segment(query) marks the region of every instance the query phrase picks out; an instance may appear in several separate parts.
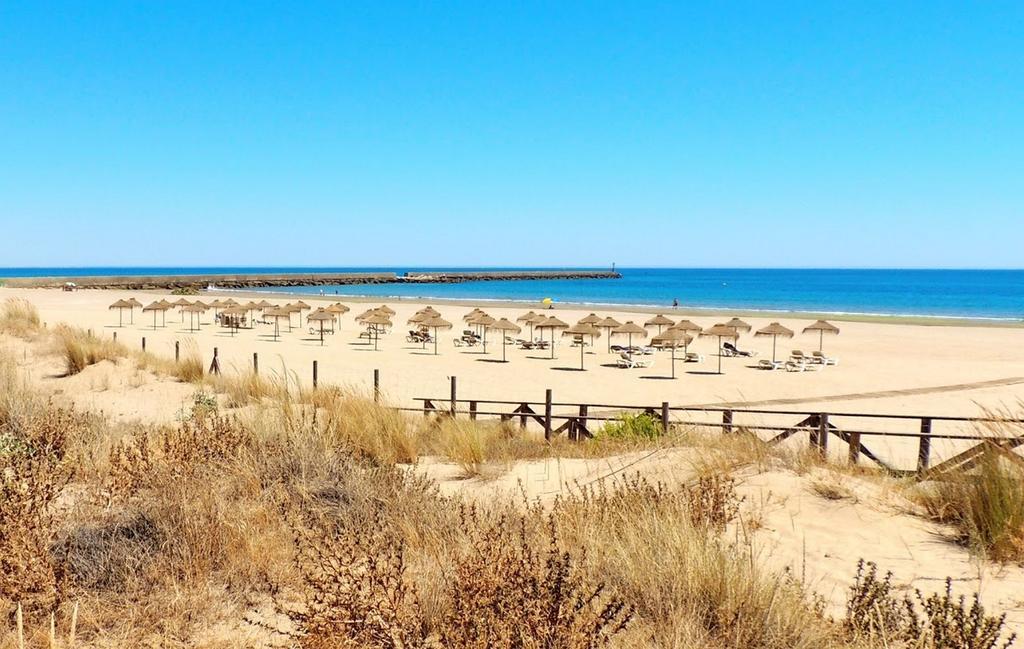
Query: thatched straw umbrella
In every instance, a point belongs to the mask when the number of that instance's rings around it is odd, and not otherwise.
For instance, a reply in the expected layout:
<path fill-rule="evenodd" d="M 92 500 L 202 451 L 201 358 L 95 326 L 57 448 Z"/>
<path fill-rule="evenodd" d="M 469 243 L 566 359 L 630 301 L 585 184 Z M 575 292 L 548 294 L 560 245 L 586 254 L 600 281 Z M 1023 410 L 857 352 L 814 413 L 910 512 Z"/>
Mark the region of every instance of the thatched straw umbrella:
<path fill-rule="evenodd" d="M 753 326 L 738 318 L 734 317 L 723 325 L 733 329 L 738 333 L 743 333 L 750 332 Z"/>
<path fill-rule="evenodd" d="M 532 310 L 516 318 L 516 322 L 520 322 L 528 324 L 530 327 L 530 340 L 533 341 L 534 335 L 534 326 L 538 319 L 538 318 L 542 319 L 546 316 L 539 315 Z"/>
<path fill-rule="evenodd" d="M 207 305 L 214 310 L 214 319 L 217 320 L 219 310 L 225 307 L 224 303 L 219 299 L 215 299 Z"/>
<path fill-rule="evenodd" d="M 590 314 L 578 320 L 578 324 L 588 324 L 595 325 L 600 322 L 602 318 L 594 313 L 590 313 Z"/>
<path fill-rule="evenodd" d="M 590 336 L 592 340 L 602 334 L 597 327 L 590 323 L 579 323 L 562 331 L 562 336 L 570 335 L 577 336 L 581 336 L 581 342 L 582 344 L 582 336 Z M 580 344 L 580 370 L 584 372 L 584 345 Z"/>
<path fill-rule="evenodd" d="M 140 301 L 133 297 L 126 299 L 125 301 L 130 307 L 130 324 L 134 324 L 134 308 L 138 308 L 142 309 L 143 305 Z"/>
<path fill-rule="evenodd" d="M 431 314 L 421 310 L 416 312 L 414 315 L 407 320 L 407 325 L 415 325 L 422 328 L 425 321 L 440 316 Z M 425 349 L 426 338 L 421 339 L 421 349 Z M 436 348 L 435 353 L 436 355 Z"/>
<path fill-rule="evenodd" d="M 263 311 L 263 317 L 270 317 L 274 319 L 274 341 L 276 342 L 280 335 L 279 320 L 282 318 L 287 318 L 290 322 L 292 311 L 284 308 L 275 307 L 273 308 L 268 308 Z"/>
<path fill-rule="evenodd" d="M 265 300 L 261 300 L 257 305 L 259 309 L 277 308 L 277 305 L 269 302 Z"/>
<path fill-rule="evenodd" d="M 838 327 L 824 320 L 819 320 L 803 329 L 803 333 L 814 332 L 819 332 L 819 351 L 823 351 L 823 336 L 826 334 L 833 335 L 837 335 L 841 332 Z"/>
<path fill-rule="evenodd" d="M 468 323 L 478 327 L 482 333 L 482 340 L 483 352 L 487 354 L 486 339 L 487 329 L 492 325 L 496 323 L 498 320 L 485 313 L 482 313 L 472 320 L 468 321 Z"/>
<path fill-rule="evenodd" d="M 691 321 L 685 319 L 678 322 L 669 328 L 671 330 L 678 330 L 688 335 L 689 339 L 684 345 L 684 354 L 688 353 L 688 345 L 692 340 L 693 336 L 699 335 L 702 331 L 702 327 Z"/>
<path fill-rule="evenodd" d="M 479 308 L 474 308 L 463 316 L 463 321 L 468 322 L 478 317 L 478 316 L 486 314 L 486 312 Z"/>
<path fill-rule="evenodd" d="M 238 302 L 232 298 L 228 298 L 223 301 L 223 304 L 226 306 L 233 307 L 240 306 Z"/>
<path fill-rule="evenodd" d="M 220 312 L 222 326 L 228 326 L 233 338 L 237 332 L 242 318 L 247 316 L 248 310 L 243 307 L 236 304 L 237 305 L 225 305 Z"/>
<path fill-rule="evenodd" d="M 162 301 L 155 301 L 141 309 L 144 313 L 150 310 L 153 314 L 153 330 L 157 329 L 157 313 L 161 313 L 163 320 L 162 326 L 166 326 L 165 318 L 166 312 L 170 307 L 165 305 Z"/>
<path fill-rule="evenodd" d="M 326 311 L 340 317 L 342 315 L 348 312 L 350 308 L 340 303 L 336 303 L 331 305 L 330 305 L 325 308 Z"/>
<path fill-rule="evenodd" d="M 420 322 L 421 325 L 433 329 L 434 353 L 436 356 L 438 353 L 438 329 L 448 329 L 452 327 L 452 323 L 444 319 L 439 315 L 435 315 L 425 319 Z"/>
<path fill-rule="evenodd" d="M 660 345 L 669 347 L 671 351 L 671 378 L 675 379 L 675 363 L 676 359 L 675 352 L 676 348 L 681 345 L 685 348 L 694 338 L 681 329 L 670 328 L 663 333 L 656 336 L 652 339 L 652 344 L 656 343 L 660 343 Z"/>
<path fill-rule="evenodd" d="M 333 332 L 333 324 L 336 318 L 336 316 L 326 310 L 317 310 L 306 317 L 307 324 L 310 322 L 319 322 L 320 345 L 324 346 L 324 331 L 325 323 L 331 323 L 331 327 Z"/>
<path fill-rule="evenodd" d="M 386 315 L 390 318 L 396 315 L 396 311 L 388 306 L 382 304 L 381 306 L 377 307 L 377 311 Z"/>
<path fill-rule="evenodd" d="M 302 320 L 303 316 L 302 311 L 311 310 L 312 308 L 311 306 L 300 300 L 295 302 L 293 306 L 298 307 L 298 311 L 300 318 L 299 324 L 300 328 L 304 325 Z"/>
<path fill-rule="evenodd" d="M 659 336 L 662 332 L 662 329 L 667 326 L 670 327 L 675 323 L 672 320 L 661 314 L 659 314 L 645 321 L 644 326 L 657 326 Z"/>
<path fill-rule="evenodd" d="M 722 338 L 729 338 L 736 339 L 739 335 L 736 329 L 726 324 L 717 324 L 712 327 L 701 332 L 700 335 L 706 337 L 717 337 L 718 341 L 718 374 L 721 374 L 721 363 L 722 353 L 721 348 L 722 342 Z"/>
<path fill-rule="evenodd" d="M 183 324 L 184 316 L 184 311 L 180 309 L 187 306 L 192 305 L 192 302 L 188 300 L 183 298 L 179 298 L 179 299 L 171 303 L 174 306 L 179 307 L 180 320 Z"/>
<path fill-rule="evenodd" d="M 521 332 L 521 328 L 505 318 L 501 318 L 493 324 L 492 323 L 491 328 L 500 332 L 502 336 L 502 362 L 507 362 L 506 358 L 507 336 L 508 333 L 517 333 Z"/>
<path fill-rule="evenodd" d="M 570 325 L 554 316 L 550 316 L 536 323 L 535 326 L 538 329 L 551 329 L 551 353 L 550 358 L 554 360 L 555 342 L 555 329 L 567 329 Z"/>
<path fill-rule="evenodd" d="M 431 306 L 426 306 L 415 313 L 419 314 L 425 314 L 431 316 L 439 316 L 441 312 L 439 312 Z"/>
<path fill-rule="evenodd" d="M 261 308 L 259 306 L 256 302 L 250 300 L 250 301 L 244 304 L 240 305 L 240 308 L 244 308 L 247 313 L 246 314 L 250 324 L 250 328 L 254 327 L 253 322 L 253 313 Z"/>
<path fill-rule="evenodd" d="M 776 362 L 776 346 L 777 338 L 781 336 L 785 338 L 793 338 L 794 332 L 777 322 L 772 323 L 756 331 L 754 335 L 757 337 L 772 337 L 773 343 L 772 363 Z"/>
<path fill-rule="evenodd" d="M 595 326 L 605 331 L 607 338 L 607 347 L 606 352 L 610 353 L 611 336 L 613 328 L 614 329 L 623 325 L 612 317 L 607 317 L 594 324 Z"/>
<path fill-rule="evenodd" d="M 634 335 L 646 338 L 648 334 L 647 330 L 631 321 L 627 321 L 626 323 L 617 327 L 611 331 L 612 335 L 628 335 L 628 347 L 632 348 L 632 338 Z"/>
<path fill-rule="evenodd" d="M 119 313 L 119 321 L 118 328 L 123 327 L 123 310 L 132 308 L 132 305 L 125 300 L 120 299 L 112 303 L 108 308 L 108 310 L 112 310 L 117 309 Z"/>
<path fill-rule="evenodd" d="M 364 321 L 362 322 L 370 326 L 374 342 L 374 350 L 378 351 L 378 343 L 380 330 L 379 327 L 389 327 L 393 325 L 389 317 L 384 313 L 379 311 L 362 320 Z"/>
<path fill-rule="evenodd" d="M 187 306 L 182 307 L 182 311 L 189 314 L 190 320 L 190 331 L 198 331 L 201 327 L 201 314 L 208 310 L 208 307 L 200 301 L 197 301 Z M 193 326 L 193 317 L 195 319 L 195 323 Z"/>

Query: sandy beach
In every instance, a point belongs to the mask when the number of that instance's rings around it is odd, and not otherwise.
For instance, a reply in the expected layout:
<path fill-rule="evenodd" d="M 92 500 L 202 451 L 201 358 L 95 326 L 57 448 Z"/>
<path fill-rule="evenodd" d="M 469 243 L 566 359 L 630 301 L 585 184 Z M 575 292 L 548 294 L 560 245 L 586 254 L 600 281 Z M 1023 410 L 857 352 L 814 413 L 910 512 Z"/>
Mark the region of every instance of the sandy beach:
<path fill-rule="evenodd" d="M 457 348 L 452 341 L 462 333 L 467 304 L 432 303 L 454 327 L 440 333 L 437 356 L 432 347 L 406 341 L 407 321 L 425 302 L 407 300 L 387 302 L 396 312 L 393 331 L 379 340 L 379 350 L 358 335 L 365 329 L 352 319 L 375 301 L 348 300 L 353 310 L 340 318 L 335 335 L 327 335 L 323 346 L 305 323 L 289 332 L 283 321 L 281 338 L 273 340 L 273 325 L 261 324 L 234 334 L 213 324 L 213 311 L 203 314 L 201 330 L 192 332 L 177 310 L 166 313 L 166 327 L 153 328 L 153 314 L 134 311 L 134 323 L 118 326 L 118 312 L 107 308 L 113 301 L 135 295 L 144 303 L 174 296 L 160 293 L 0 289 L 0 298 L 21 297 L 35 304 L 48 327 L 64 321 L 113 337 L 132 347 L 146 341 L 148 351 L 172 357 L 175 342 L 196 346 L 207 365 L 216 347 L 225 372 L 248 370 L 257 352 L 262 372 L 286 373 L 307 384 L 312 382 L 312 363 L 317 360 L 320 382 L 370 390 L 374 370 L 380 370 L 381 390 L 390 403 L 406 407 L 422 406 L 415 398 L 448 398 L 450 377 L 456 376 L 460 399 L 542 401 L 548 388 L 556 402 L 656 406 L 666 401 L 673 406 L 730 406 L 773 410 L 962 417 L 976 417 L 992 411 L 1018 412 L 1024 392 L 1024 328 L 1010 327 L 841 321 L 841 334 L 824 338 L 824 351 L 839 363 L 815 372 L 766 371 L 755 368 L 758 360 L 772 357 L 772 339 L 743 334 L 736 345 L 758 354 L 752 358 L 722 358 L 722 375 L 718 375 L 717 338 L 696 338 L 689 350 L 705 355 L 703 363 L 676 362 L 676 380 L 670 380 L 670 352 L 657 352 L 652 368 L 622 369 L 616 366 L 617 353 L 608 353 L 606 337 L 586 349 L 581 372 L 579 350 L 557 334 L 554 360 L 549 352 L 506 347 L 507 363 L 499 362 L 503 353 L 495 332 L 485 354 L 481 347 Z M 777 319 L 798 334 L 792 339 L 778 339 L 777 357 L 785 359 L 794 348 L 809 352 L 818 348 L 818 335 L 800 333 L 812 320 L 792 317 Z M 908 469 L 916 451 L 916 440 L 888 438 L 864 441 L 871 449 Z M 919 423 L 914 420 L 856 420 L 857 429 L 915 432 Z M 493 317 L 514 320 L 528 309 L 522 305 L 480 304 Z M 665 314 L 674 319 L 687 317 L 706 328 L 726 318 L 668 310 Z M 571 324 L 590 311 L 561 305 L 548 312 Z M 650 314 L 608 308 L 598 314 L 642 323 Z M 740 423 L 793 424 L 792 419 L 748 414 Z M 962 442 L 935 442 L 936 458 L 946 457 L 964 446 Z M 934 433 L 973 432 L 966 425 L 938 422 Z M 249 299 L 254 293 L 219 293 L 199 296 L 205 301 L 232 296 Z M 743 316 L 755 331 L 775 319 Z M 329 298 L 302 298 L 314 308 L 336 301 Z M 626 344 L 626 336 L 614 336 L 611 343 Z M 516 337 L 529 338 L 528 326 Z M 832 418 L 842 428 L 843 418 Z"/>

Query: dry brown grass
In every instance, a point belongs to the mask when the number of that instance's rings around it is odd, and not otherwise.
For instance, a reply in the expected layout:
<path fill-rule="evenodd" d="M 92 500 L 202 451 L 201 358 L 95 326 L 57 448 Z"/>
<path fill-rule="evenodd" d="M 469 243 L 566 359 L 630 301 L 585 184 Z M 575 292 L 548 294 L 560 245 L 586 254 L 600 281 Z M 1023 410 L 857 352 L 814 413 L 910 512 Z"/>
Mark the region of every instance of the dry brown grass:
<path fill-rule="evenodd" d="M 42 326 L 41 320 L 37 308 L 30 302 L 22 298 L 7 298 L 0 308 L 0 331 L 22 338 L 30 338 L 39 332 Z"/>
<path fill-rule="evenodd" d="M 95 335 L 82 329 L 59 324 L 54 331 L 56 351 L 62 358 L 65 364 L 65 370 L 68 375 L 78 374 L 87 367 L 103 361 L 115 362 L 119 359 L 127 356 L 128 352 L 124 346 L 109 339 L 102 339 Z"/>

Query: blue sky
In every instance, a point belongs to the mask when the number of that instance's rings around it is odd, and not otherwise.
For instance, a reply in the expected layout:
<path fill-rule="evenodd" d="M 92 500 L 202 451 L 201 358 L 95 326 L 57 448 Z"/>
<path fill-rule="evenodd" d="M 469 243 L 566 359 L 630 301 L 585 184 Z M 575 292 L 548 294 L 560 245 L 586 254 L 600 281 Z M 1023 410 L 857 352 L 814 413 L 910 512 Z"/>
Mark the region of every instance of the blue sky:
<path fill-rule="evenodd" d="M 1024 208 L 1024 3 L 872 2 L 854 3 L 428 3 L 166 3 L 0 3 L 0 265 L 508 265 L 956 267 L 1021 267 Z"/>

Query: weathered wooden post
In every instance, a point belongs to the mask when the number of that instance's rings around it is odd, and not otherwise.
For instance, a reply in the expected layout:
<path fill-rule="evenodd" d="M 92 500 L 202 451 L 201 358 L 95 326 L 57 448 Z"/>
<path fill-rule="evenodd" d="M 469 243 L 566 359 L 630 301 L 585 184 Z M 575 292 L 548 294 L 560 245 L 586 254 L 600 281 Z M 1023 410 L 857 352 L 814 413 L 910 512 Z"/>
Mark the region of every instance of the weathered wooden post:
<path fill-rule="evenodd" d="M 577 422 L 577 426 L 575 427 L 573 439 L 577 441 L 581 440 L 581 432 L 587 429 L 589 409 L 589 404 L 580 404 L 579 409 L 579 418 Z"/>
<path fill-rule="evenodd" d="M 259 373 L 259 368 L 258 353 L 253 351 L 253 373 L 257 376 Z"/>
<path fill-rule="evenodd" d="M 856 466 L 859 462 L 861 446 L 860 442 L 861 436 L 860 432 L 854 432 L 849 434 L 849 464 Z"/>
<path fill-rule="evenodd" d="M 117 331 L 113 332 L 113 340 L 116 344 L 117 341 Z M 90 338 L 92 335 L 92 331 L 90 328 L 89 333 Z"/>
<path fill-rule="evenodd" d="M 661 415 L 663 434 L 668 435 L 670 427 L 670 417 L 669 402 L 665 401 L 667 402 L 662 402 L 661 409 Z"/>
<path fill-rule="evenodd" d="M 552 389 L 546 389 L 545 398 L 544 425 L 544 433 L 546 441 L 550 439 L 552 431 Z"/>
<path fill-rule="evenodd" d="M 318 361 L 313 359 L 312 374 L 313 387 L 315 390 L 318 386 Z"/>
<path fill-rule="evenodd" d="M 457 411 L 457 379 L 454 375 L 450 377 L 450 414 L 452 418 L 456 417 Z"/>
<path fill-rule="evenodd" d="M 373 394 L 374 402 L 379 402 L 380 396 L 380 373 L 379 369 L 374 369 L 373 376 Z"/>
<path fill-rule="evenodd" d="M 209 373 L 212 374 L 220 375 L 221 371 L 219 361 L 218 348 L 214 346 L 213 353 L 213 358 L 209 369 Z"/>
<path fill-rule="evenodd" d="M 917 468 L 917 473 L 920 475 L 924 474 L 930 467 L 930 452 L 932 425 L 932 418 L 921 418 Z"/>
<path fill-rule="evenodd" d="M 179 341 L 175 341 L 175 361 L 177 364 L 180 360 L 180 345 Z"/>
<path fill-rule="evenodd" d="M 733 433 L 733 410 L 724 410 L 722 413 L 722 420 L 723 424 L 722 428 L 724 433 Z"/>
<path fill-rule="evenodd" d="M 143 336 L 141 340 L 142 351 L 145 352 L 146 350 L 146 338 Z"/>
<path fill-rule="evenodd" d="M 469 403 L 469 416 L 471 420 L 476 420 L 477 416 L 478 402 L 472 399 Z"/>
<path fill-rule="evenodd" d="M 816 438 L 816 444 L 818 452 L 824 457 L 827 456 L 827 451 L 829 427 L 829 415 L 826 413 L 820 413 L 818 420 L 818 428 Z"/>

